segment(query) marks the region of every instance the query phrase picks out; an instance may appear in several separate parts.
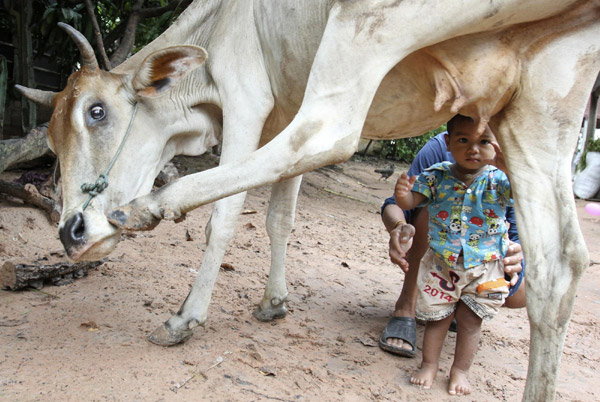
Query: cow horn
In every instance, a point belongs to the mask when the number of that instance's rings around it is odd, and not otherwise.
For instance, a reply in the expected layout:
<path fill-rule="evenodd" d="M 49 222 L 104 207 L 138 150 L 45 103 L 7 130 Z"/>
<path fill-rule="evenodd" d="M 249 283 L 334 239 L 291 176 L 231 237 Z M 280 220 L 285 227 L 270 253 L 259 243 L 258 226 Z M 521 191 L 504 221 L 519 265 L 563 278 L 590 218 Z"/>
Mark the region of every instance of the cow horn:
<path fill-rule="evenodd" d="M 15 88 L 26 98 L 38 104 L 46 106 L 51 107 L 53 106 L 52 102 L 54 97 L 57 93 L 50 91 L 46 91 L 35 89 L 28 88 L 20 85 L 15 85 Z"/>
<path fill-rule="evenodd" d="M 80 52 L 82 57 L 82 61 L 83 65 L 88 67 L 92 69 L 97 69 L 99 66 L 93 49 L 91 45 L 84 35 L 69 25 L 61 22 L 57 24 L 61 28 L 70 36 L 77 46 Z"/>

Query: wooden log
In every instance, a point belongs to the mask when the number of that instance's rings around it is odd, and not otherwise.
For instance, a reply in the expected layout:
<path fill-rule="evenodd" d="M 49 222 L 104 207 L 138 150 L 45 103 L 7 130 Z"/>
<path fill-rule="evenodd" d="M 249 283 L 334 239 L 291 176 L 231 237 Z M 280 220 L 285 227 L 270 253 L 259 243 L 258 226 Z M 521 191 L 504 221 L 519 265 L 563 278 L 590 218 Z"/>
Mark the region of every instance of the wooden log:
<path fill-rule="evenodd" d="M 30 204 L 43 210 L 48 214 L 50 222 L 54 224 L 58 223 L 61 215 L 61 206 L 56 203 L 53 199 L 43 196 L 34 185 L 29 183 L 24 186 L 20 184 L 8 182 L 0 180 L 0 192 L 23 200 L 26 204 Z"/>
<path fill-rule="evenodd" d="M 48 146 L 46 137 L 47 133 L 47 123 L 32 129 L 24 138 L 6 140 L 0 141 L 0 173 L 7 169 L 11 166 L 23 162 L 30 161 L 50 153 Z"/>
<path fill-rule="evenodd" d="M 73 263 L 67 262 L 62 262 L 49 265 L 36 263 L 32 264 L 18 264 L 7 260 L 0 269 L 0 288 L 14 290 L 29 287 L 33 287 L 40 290 L 43 286 L 44 282 L 50 281 L 56 285 L 61 285 L 71 283 L 74 278 L 79 278 L 85 276 L 89 270 L 101 265 L 102 261 Z"/>

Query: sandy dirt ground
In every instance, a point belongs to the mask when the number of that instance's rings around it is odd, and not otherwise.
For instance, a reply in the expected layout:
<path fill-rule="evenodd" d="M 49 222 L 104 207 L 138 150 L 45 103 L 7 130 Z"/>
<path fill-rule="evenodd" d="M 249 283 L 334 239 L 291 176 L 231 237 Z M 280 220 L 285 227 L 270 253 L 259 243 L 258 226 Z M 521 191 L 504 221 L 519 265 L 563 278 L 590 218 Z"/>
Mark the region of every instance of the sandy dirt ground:
<path fill-rule="evenodd" d="M 207 321 L 186 344 L 164 349 L 148 342 L 145 336 L 180 308 L 195 277 L 205 249 L 204 228 L 212 207 L 197 208 L 182 223 L 162 222 L 154 231 L 125 234 L 113 253 L 87 276 L 64 286 L 46 286 L 42 290 L 0 291 L 0 400 L 13 401 L 351 401 L 385 400 L 402 401 L 444 401 L 457 400 L 446 393 L 447 375 L 452 359 L 456 335 L 450 332 L 442 353 L 440 371 L 431 390 L 423 391 L 409 385 L 409 377 L 420 365 L 423 326 L 417 327 L 419 348 L 416 359 L 400 358 L 380 350 L 376 343 L 389 317 L 405 276 L 387 259 L 387 237 L 378 212 L 382 200 L 391 193 L 398 171 L 388 182 L 380 181 L 373 168 L 388 166 L 386 161 L 352 159 L 339 167 L 319 169 L 306 175 L 300 192 L 296 222 L 288 247 L 287 278 L 289 293 L 289 316 L 267 324 L 256 321 L 251 313 L 263 294 L 269 265 L 269 241 L 263 224 L 270 190 L 263 188 L 250 191 L 244 207 L 249 213 L 240 216 L 235 237 L 224 258 L 230 269 L 221 269 L 214 291 Z M 577 200 L 579 219 L 593 261 L 582 279 L 564 349 L 557 390 L 558 401 L 600 401 L 597 370 L 600 360 L 600 219 L 584 213 L 585 201 Z M 502 309 L 497 318 L 484 324 L 480 349 L 470 372 L 474 393 L 461 399 L 467 401 L 519 401 L 525 385 L 528 361 L 529 329 L 526 311 Z M 47 264 L 66 260 L 56 230 L 40 211 L 0 197 L 0 262 L 31 263 L 37 260 Z M 177 162 L 185 174 L 195 168 L 188 157 Z M 215 163 L 214 157 L 204 157 L 200 169 Z"/>

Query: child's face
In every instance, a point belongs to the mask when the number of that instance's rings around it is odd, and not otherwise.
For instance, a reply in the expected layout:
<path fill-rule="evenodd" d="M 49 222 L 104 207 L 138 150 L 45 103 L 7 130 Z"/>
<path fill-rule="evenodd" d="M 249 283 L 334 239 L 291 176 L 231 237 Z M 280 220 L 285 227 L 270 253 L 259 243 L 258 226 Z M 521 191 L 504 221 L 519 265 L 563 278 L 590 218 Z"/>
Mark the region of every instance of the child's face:
<path fill-rule="evenodd" d="M 468 121 L 459 121 L 454 126 L 453 132 L 446 136 L 446 140 L 448 147 L 458 165 L 465 170 L 476 171 L 487 164 L 486 160 L 492 159 L 495 155 L 495 151 L 492 145 L 495 139 L 488 127 L 482 134 L 477 134 L 477 125 Z"/>

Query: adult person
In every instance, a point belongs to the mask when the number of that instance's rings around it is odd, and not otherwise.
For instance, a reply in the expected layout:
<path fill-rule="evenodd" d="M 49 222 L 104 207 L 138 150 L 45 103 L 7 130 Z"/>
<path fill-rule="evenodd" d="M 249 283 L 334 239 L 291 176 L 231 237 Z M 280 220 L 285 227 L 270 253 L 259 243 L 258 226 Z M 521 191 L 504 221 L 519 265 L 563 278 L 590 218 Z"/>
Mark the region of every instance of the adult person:
<path fill-rule="evenodd" d="M 409 211 L 404 211 L 397 206 L 393 196 L 385 200 L 381 211 L 383 223 L 390 235 L 389 244 L 389 253 L 391 261 L 399 266 L 405 273 L 405 278 L 401 292 L 396 302 L 393 315 L 383 331 L 379 344 L 383 350 L 405 357 L 414 357 L 416 353 L 416 324 L 415 317 L 416 311 L 418 266 L 429 246 L 427 237 L 429 216 L 426 208 L 419 208 Z M 510 223 L 509 232 L 510 244 L 506 255 L 503 260 L 505 272 L 509 278 L 514 272 L 519 273 L 517 281 L 513 281 L 504 305 L 509 308 L 523 308 L 526 304 L 524 280 L 523 258 L 513 209 L 509 207 L 506 212 L 506 219 Z M 446 131 L 431 138 L 417 154 L 408 172 L 409 176 L 415 176 L 433 164 L 446 161 L 455 162 L 451 154 L 447 150 Z"/>

